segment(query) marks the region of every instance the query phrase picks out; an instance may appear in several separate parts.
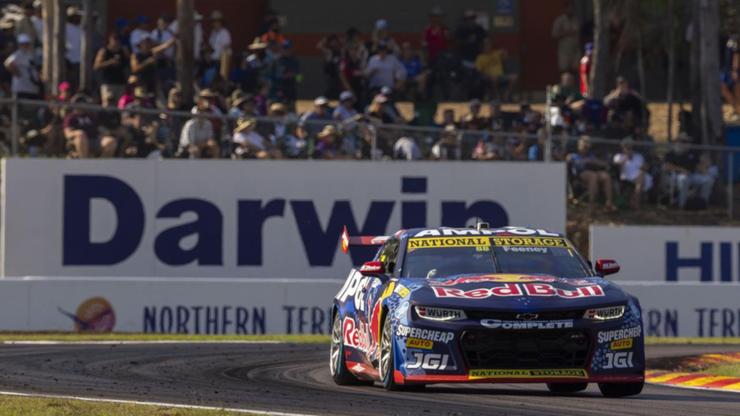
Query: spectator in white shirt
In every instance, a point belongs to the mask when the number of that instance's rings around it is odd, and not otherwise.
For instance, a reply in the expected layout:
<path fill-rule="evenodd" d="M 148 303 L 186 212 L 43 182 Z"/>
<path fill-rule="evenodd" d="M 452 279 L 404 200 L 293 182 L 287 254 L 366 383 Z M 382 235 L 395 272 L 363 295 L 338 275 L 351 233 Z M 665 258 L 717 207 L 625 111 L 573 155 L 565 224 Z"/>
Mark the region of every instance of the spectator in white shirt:
<path fill-rule="evenodd" d="M 395 55 L 388 53 L 388 47 L 386 43 L 381 41 L 377 46 L 378 52 L 370 58 L 364 72 L 367 78 L 371 93 L 379 91 L 383 87 L 395 88 L 406 79 L 406 74 L 405 68 Z"/>
<path fill-rule="evenodd" d="M 273 145 L 255 130 L 257 124 L 255 119 L 250 118 L 240 120 L 234 130 L 234 134 L 232 140 L 235 146 L 233 154 L 235 158 L 255 158 L 259 159 L 280 158 L 280 152 L 272 146 Z"/>
<path fill-rule="evenodd" d="M 213 125 L 206 117 L 208 113 L 207 109 L 196 108 L 194 111 L 195 116 L 186 122 L 181 131 L 179 147 L 181 152 L 186 152 L 190 158 L 203 158 L 206 151 L 209 157 L 214 158 L 219 158 L 219 146 L 215 139 Z"/>
<path fill-rule="evenodd" d="M 11 91 L 16 94 L 21 98 L 38 99 L 40 94 L 39 85 L 40 85 L 38 68 L 39 66 L 35 61 L 35 54 L 33 49 L 31 37 L 24 33 L 19 35 L 17 39 L 19 48 L 5 60 L 4 64 L 7 70 L 12 74 L 11 87 Z"/>
<path fill-rule="evenodd" d="M 230 32 L 224 26 L 224 15 L 218 10 L 214 10 L 211 16 L 211 24 L 212 28 L 209 38 L 210 55 L 211 61 L 218 65 L 220 62 L 223 54 L 230 53 L 231 43 L 231 39 Z"/>
<path fill-rule="evenodd" d="M 73 90 L 76 90 L 77 83 L 79 78 L 79 74 L 81 57 L 81 40 L 82 34 L 80 25 L 82 12 L 77 6 L 69 6 L 67 9 L 67 21 L 65 29 L 67 72 L 67 78 L 73 85 Z"/>
<path fill-rule="evenodd" d="M 147 37 L 151 37 L 151 32 L 149 28 L 149 17 L 141 15 L 136 20 L 137 27 L 131 32 L 130 37 L 130 43 L 132 48 L 132 52 L 135 54 L 140 52 L 139 48 L 139 44 L 143 38 Z"/>
<path fill-rule="evenodd" d="M 646 165 L 643 155 L 633 150 L 634 140 L 630 137 L 621 140 L 622 152 L 614 155 L 613 159 L 613 163 L 619 167 L 620 173 L 619 175 L 620 181 L 632 184 L 634 188 L 630 199 L 630 203 L 633 209 L 639 208 L 641 197 L 643 193 L 649 191 L 653 185 L 653 179 L 651 175 L 646 172 Z"/>
<path fill-rule="evenodd" d="M 166 16 L 161 16 L 157 21 L 157 27 L 150 33 L 150 37 L 154 42 L 157 45 L 165 43 L 174 37 L 168 26 L 169 24 L 169 20 Z M 165 58 L 169 60 L 174 60 L 175 56 L 175 49 L 174 45 L 169 48 L 163 52 L 163 54 L 159 59 Z"/>

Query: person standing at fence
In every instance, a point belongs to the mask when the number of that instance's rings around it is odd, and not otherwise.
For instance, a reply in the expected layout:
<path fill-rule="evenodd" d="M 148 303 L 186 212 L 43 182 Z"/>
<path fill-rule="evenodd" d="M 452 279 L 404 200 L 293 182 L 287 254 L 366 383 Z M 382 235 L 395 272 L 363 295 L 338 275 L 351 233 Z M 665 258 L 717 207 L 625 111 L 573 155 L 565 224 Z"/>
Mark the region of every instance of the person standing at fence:
<path fill-rule="evenodd" d="M 126 86 L 126 73 L 128 69 L 130 58 L 129 53 L 120 43 L 119 37 L 114 33 L 110 33 L 106 46 L 100 49 L 97 53 L 94 64 L 94 70 L 99 71 L 101 82 L 100 94 L 104 106 L 108 106 L 108 102 L 115 102 L 122 96 Z"/>
<path fill-rule="evenodd" d="M 80 68 L 82 49 L 81 51 L 82 34 L 82 30 L 80 25 L 83 12 L 78 6 L 69 6 L 67 9 L 67 21 L 65 31 L 67 49 L 66 54 L 67 69 L 66 78 L 72 85 L 74 92 L 78 88 Z"/>
<path fill-rule="evenodd" d="M 151 37 L 148 34 L 140 39 L 138 44 L 139 52 L 131 55 L 131 72 L 137 76 L 139 84 L 145 87 L 150 93 L 158 93 L 157 58 L 175 43 L 175 38 L 154 47 Z"/>
<path fill-rule="evenodd" d="M 575 13 L 575 8 L 573 2 L 569 1 L 566 5 L 564 13 L 560 15 L 554 20 L 551 33 L 553 38 L 557 41 L 557 47 L 558 65 L 560 72 L 575 72 L 579 64 L 580 56 L 579 36 L 580 34 L 580 23 Z"/>
<path fill-rule="evenodd" d="M 17 39 L 19 48 L 5 60 L 4 64 L 6 68 L 12 75 L 11 88 L 12 93 L 19 98 L 34 99 L 40 98 L 41 86 L 40 82 L 39 65 L 36 61 L 31 37 L 24 33 L 19 35 Z"/>

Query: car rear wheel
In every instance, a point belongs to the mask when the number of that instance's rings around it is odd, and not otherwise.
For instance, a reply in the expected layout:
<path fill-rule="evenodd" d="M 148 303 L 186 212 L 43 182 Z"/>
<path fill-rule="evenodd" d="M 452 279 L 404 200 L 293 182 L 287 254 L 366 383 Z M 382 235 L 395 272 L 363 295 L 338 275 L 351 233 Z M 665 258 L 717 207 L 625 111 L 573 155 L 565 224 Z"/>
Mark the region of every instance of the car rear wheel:
<path fill-rule="evenodd" d="M 588 386 L 588 383 L 547 383 L 547 386 L 550 392 L 557 394 L 562 394 L 573 393 L 585 390 Z"/>
<path fill-rule="evenodd" d="M 598 385 L 600 390 L 605 397 L 622 397 L 639 394 L 642 390 L 645 382 L 639 382 L 637 383 L 599 383 Z"/>
<path fill-rule="evenodd" d="M 345 359 L 343 343 L 342 328 L 342 321 L 338 312 L 335 316 L 332 328 L 330 351 L 330 372 L 335 383 L 339 385 L 371 384 L 369 382 L 358 379 L 347 369 Z"/>

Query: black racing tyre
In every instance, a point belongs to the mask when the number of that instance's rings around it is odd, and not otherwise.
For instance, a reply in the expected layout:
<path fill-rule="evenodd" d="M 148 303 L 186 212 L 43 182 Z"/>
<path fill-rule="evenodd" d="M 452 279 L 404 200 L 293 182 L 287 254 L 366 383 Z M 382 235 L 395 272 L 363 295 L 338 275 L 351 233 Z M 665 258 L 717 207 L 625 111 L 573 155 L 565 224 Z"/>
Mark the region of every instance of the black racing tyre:
<path fill-rule="evenodd" d="M 637 382 L 635 383 L 599 383 L 598 385 L 601 392 L 605 397 L 623 397 L 628 396 L 635 395 L 639 394 L 642 390 L 645 382 Z"/>
<path fill-rule="evenodd" d="M 360 380 L 349 371 L 346 366 L 344 353 L 342 320 L 338 312 L 335 316 L 332 328 L 330 351 L 330 372 L 335 383 L 339 385 L 346 385 L 373 384 L 370 382 Z"/>
<path fill-rule="evenodd" d="M 588 386 L 588 383 L 547 383 L 547 387 L 550 392 L 557 394 L 564 394 L 573 393 L 585 390 Z"/>
<path fill-rule="evenodd" d="M 382 384 L 385 389 L 391 391 L 401 390 L 403 386 L 395 382 L 394 377 L 394 370 L 395 366 L 394 359 L 394 346 L 390 314 L 386 313 L 381 330 L 379 372 Z"/>

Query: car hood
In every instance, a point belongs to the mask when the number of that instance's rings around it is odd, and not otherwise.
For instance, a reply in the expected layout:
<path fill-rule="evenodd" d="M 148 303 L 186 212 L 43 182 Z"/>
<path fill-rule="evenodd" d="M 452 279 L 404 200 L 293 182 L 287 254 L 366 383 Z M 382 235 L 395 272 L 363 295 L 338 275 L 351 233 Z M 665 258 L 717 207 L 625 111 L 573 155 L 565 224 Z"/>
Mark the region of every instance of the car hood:
<path fill-rule="evenodd" d="M 459 275 L 429 278 L 401 278 L 397 283 L 408 288 L 410 292 L 409 296 L 412 303 L 422 305 L 457 308 L 492 310 L 520 310 L 524 311 L 543 310 L 568 310 L 628 303 L 628 295 L 612 282 L 599 277 L 579 278 L 563 278 L 541 275 L 498 274 L 486 275 Z"/>

